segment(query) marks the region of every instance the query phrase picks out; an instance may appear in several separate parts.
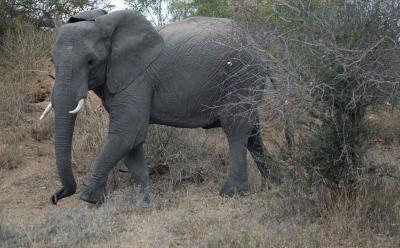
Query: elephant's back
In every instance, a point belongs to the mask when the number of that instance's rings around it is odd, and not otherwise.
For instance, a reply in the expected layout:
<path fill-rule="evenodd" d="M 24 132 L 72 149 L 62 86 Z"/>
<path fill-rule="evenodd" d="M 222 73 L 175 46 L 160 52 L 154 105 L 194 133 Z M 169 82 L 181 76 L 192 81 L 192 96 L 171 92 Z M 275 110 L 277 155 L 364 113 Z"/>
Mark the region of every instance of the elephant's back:
<path fill-rule="evenodd" d="M 158 61 L 163 64 L 162 67 L 167 68 L 170 72 L 175 70 L 175 76 L 184 73 L 192 75 L 195 78 L 203 78 L 216 77 L 215 73 L 225 66 L 230 57 L 244 46 L 253 41 L 249 35 L 245 32 L 241 26 L 232 20 L 224 18 L 198 17 L 193 17 L 164 26 L 159 32 L 163 38 L 165 46 Z M 172 63 L 174 65 L 164 65 Z"/>
<path fill-rule="evenodd" d="M 245 42 L 248 43 L 249 37 L 240 25 L 232 20 L 224 18 L 198 17 L 193 17 L 167 25 L 160 29 L 159 32 L 163 38 L 167 47 L 171 48 L 197 46 L 198 48 L 200 44 L 207 45 L 211 49 L 214 47 L 218 49 L 223 49 L 236 48 Z"/>
<path fill-rule="evenodd" d="M 226 64 L 226 59 L 233 50 L 232 45 L 228 44 L 229 37 L 236 24 L 232 20 L 221 18 L 197 17 L 193 17 L 164 26 L 159 32 L 163 38 L 165 45 L 156 63 L 158 70 L 157 78 L 162 78 L 162 82 L 169 87 L 176 87 L 183 91 L 186 86 L 189 91 L 199 87 L 207 88 L 210 83 L 214 83 L 222 78 L 223 68 Z"/>

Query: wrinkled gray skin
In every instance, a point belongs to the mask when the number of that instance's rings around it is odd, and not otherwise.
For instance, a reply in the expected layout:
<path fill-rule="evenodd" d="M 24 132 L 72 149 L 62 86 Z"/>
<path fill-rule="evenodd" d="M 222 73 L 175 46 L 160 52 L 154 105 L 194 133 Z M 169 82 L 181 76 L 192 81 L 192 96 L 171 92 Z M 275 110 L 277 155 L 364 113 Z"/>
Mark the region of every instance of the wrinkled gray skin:
<path fill-rule="evenodd" d="M 101 98 L 106 109 L 110 114 L 109 131 L 105 142 L 96 160 L 90 181 L 79 197 L 89 203 L 101 203 L 104 199 L 107 176 L 120 159 L 124 161 L 135 184 L 139 186 L 143 198 L 147 200 L 149 193 L 149 173 L 144 159 L 143 146 L 149 124 L 159 124 L 184 128 L 209 128 L 222 127 L 229 142 L 229 177 L 219 193 L 227 196 L 249 191 L 246 157 L 247 149 L 252 154 L 262 175 L 267 177 L 268 171 L 261 158 L 267 156 L 265 149 L 258 131 L 258 116 L 254 100 L 258 99 L 257 91 L 263 88 L 266 78 L 261 60 L 249 49 L 237 49 L 241 46 L 251 45 L 251 38 L 233 22 L 227 19 L 196 17 L 165 26 L 157 32 L 152 26 L 140 13 L 132 11 L 119 11 L 108 14 L 101 10 L 77 14 L 58 30 L 58 36 L 52 52 L 56 73 L 56 79 L 51 98 L 55 113 L 55 149 L 58 171 L 63 187 L 52 196 L 53 203 L 76 192 L 76 185 L 71 166 L 71 145 L 76 115 L 67 113 L 76 107 L 79 100 L 87 96 L 88 90 L 92 90 Z"/>

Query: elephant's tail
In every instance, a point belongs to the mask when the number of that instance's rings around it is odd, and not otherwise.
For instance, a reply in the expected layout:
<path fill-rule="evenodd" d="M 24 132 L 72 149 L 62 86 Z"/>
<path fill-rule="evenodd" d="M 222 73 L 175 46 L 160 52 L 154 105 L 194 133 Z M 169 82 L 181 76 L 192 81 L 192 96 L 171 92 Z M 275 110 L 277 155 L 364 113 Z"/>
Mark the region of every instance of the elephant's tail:
<path fill-rule="evenodd" d="M 284 122 L 283 126 L 284 124 L 283 130 L 286 141 L 288 147 L 289 153 L 291 152 L 294 142 L 294 136 L 293 127 L 291 123 L 289 114 L 288 113 L 287 104 L 287 100 L 280 94 L 279 93 L 280 98 L 279 99 L 279 105 L 281 108 L 280 112 L 282 116 Z M 274 90 L 278 93 L 278 88 L 277 88 L 275 79 L 271 76 L 271 70 L 269 66 L 266 66 L 266 74 L 272 85 Z"/>

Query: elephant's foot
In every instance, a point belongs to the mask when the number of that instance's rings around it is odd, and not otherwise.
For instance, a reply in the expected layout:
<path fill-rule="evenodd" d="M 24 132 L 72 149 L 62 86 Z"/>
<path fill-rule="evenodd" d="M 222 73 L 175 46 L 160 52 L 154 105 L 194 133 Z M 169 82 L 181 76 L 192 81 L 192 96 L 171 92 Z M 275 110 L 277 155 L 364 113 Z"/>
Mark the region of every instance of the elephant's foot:
<path fill-rule="evenodd" d="M 68 190 L 64 187 L 54 193 L 51 197 L 51 201 L 55 206 L 59 200 L 66 197 L 73 195 L 76 191 L 76 186 L 74 185 L 73 187 Z"/>
<path fill-rule="evenodd" d="M 106 194 L 105 186 L 94 185 L 90 185 L 86 187 L 86 188 L 80 195 L 80 199 L 81 199 L 89 203 L 96 204 L 101 204 L 104 202 L 105 198 L 105 192 Z"/>
<path fill-rule="evenodd" d="M 137 185 L 135 187 L 136 207 L 146 207 L 148 206 L 150 202 L 152 197 L 150 187 L 148 186 L 145 187 Z"/>
<path fill-rule="evenodd" d="M 148 207 L 151 201 L 151 199 L 152 197 L 150 192 L 141 192 L 137 194 L 136 195 L 136 206 L 139 207 Z"/>
<path fill-rule="evenodd" d="M 249 191 L 249 187 L 247 182 L 245 183 L 232 183 L 232 182 L 228 180 L 224 185 L 221 190 L 220 193 L 221 196 L 228 196 L 230 197 L 236 195 L 240 195 Z"/>

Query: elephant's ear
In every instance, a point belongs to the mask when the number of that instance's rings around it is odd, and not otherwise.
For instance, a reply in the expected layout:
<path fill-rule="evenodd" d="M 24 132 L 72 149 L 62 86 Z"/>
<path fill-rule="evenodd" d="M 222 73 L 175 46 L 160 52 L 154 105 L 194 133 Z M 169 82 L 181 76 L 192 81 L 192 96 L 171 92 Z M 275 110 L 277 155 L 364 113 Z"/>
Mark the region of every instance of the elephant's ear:
<path fill-rule="evenodd" d="M 68 19 L 67 23 L 73 23 L 81 21 L 94 21 L 97 17 L 108 14 L 107 13 L 107 11 L 100 9 L 97 9 L 93 10 L 81 12 L 73 16 Z"/>
<path fill-rule="evenodd" d="M 108 88 L 111 93 L 116 93 L 128 87 L 160 54 L 163 44 L 163 39 L 147 19 L 139 12 L 128 10 L 114 12 L 96 19 L 95 23 L 98 24 L 105 34 L 110 36 L 110 50 L 109 59 L 107 67 L 107 84 Z"/>

